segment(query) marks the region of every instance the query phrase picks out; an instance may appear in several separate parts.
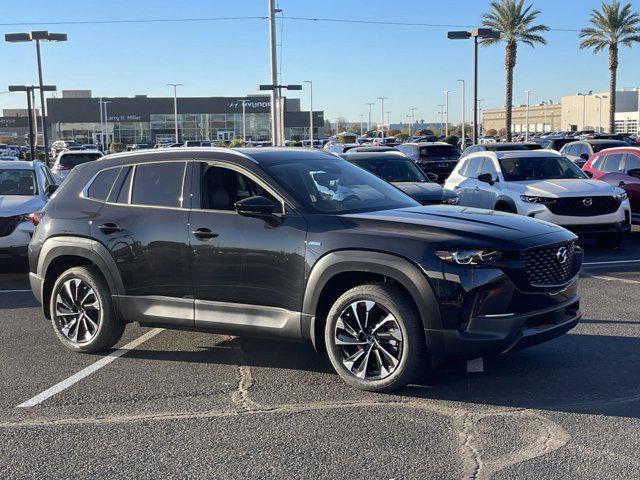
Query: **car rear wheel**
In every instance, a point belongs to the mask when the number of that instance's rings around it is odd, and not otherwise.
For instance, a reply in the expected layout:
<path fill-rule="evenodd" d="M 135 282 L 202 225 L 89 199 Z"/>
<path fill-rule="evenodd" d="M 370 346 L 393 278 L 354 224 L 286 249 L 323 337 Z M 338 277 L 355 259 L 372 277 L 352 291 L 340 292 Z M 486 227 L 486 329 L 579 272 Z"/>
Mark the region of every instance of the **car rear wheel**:
<path fill-rule="evenodd" d="M 346 383 L 359 389 L 380 392 L 392 391 L 403 387 L 419 376 L 428 362 L 424 334 L 414 306 L 407 294 L 397 287 L 382 283 L 358 285 L 339 297 L 330 309 L 325 327 L 325 341 L 329 358 L 334 368 Z"/>
<path fill-rule="evenodd" d="M 50 303 L 51 320 L 58 339 L 68 348 L 75 351 L 88 353 L 100 351 L 110 348 L 120 339 L 125 325 L 116 318 L 109 288 L 106 282 L 97 268 L 92 266 L 72 267 L 66 271 L 56 280 L 51 294 Z"/>
<path fill-rule="evenodd" d="M 612 234 L 608 235 L 603 235 L 596 237 L 596 242 L 600 248 L 609 249 L 615 249 L 619 248 L 621 244 L 624 239 L 624 236 L 619 234 Z"/>

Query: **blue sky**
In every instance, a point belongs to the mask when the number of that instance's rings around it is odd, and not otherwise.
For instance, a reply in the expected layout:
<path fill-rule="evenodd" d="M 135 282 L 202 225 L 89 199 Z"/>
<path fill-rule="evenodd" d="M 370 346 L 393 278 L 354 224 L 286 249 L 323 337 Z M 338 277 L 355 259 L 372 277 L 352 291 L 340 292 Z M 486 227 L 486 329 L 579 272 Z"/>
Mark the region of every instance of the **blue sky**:
<path fill-rule="evenodd" d="M 170 95 L 168 82 L 182 82 L 181 96 L 233 96 L 256 92 L 258 84 L 269 82 L 268 27 L 266 20 L 207 21 L 175 23 L 76 25 L 52 25 L 46 23 L 71 21 L 266 16 L 267 0 L 57 0 L 3 0 L 2 24 L 25 22 L 19 26 L 0 25 L 0 33 L 45 29 L 69 33 L 67 44 L 47 44 L 43 46 L 45 83 L 57 84 L 60 89 L 91 89 L 95 96 Z M 314 107 L 325 110 L 327 118 L 342 116 L 357 122 L 368 110 L 365 102 L 377 102 L 376 97 L 388 96 L 385 106 L 393 123 L 405 121 L 410 107 L 416 107 L 416 118 L 437 121 L 438 104 L 443 103 L 443 90 L 450 90 L 450 120 L 457 121 L 460 115 L 459 77 L 467 81 L 469 100 L 472 75 L 472 42 L 446 40 L 447 27 L 402 26 L 303 21 L 287 19 L 277 27 L 282 33 L 282 82 L 314 81 Z M 534 49 L 521 46 L 515 73 L 514 103 L 525 103 L 524 89 L 532 89 L 532 103 L 584 90 L 604 91 L 608 89 L 607 55 L 578 50 L 577 32 L 547 32 L 548 45 Z M 489 2 L 478 0 L 385 0 L 278 0 L 285 16 L 477 26 Z M 578 29 L 586 25 L 590 9 L 599 6 L 599 0 L 535 0 L 535 7 L 542 11 L 540 21 L 555 29 Z M 37 82 L 34 45 L 0 43 L 0 57 L 5 68 L 0 68 L 0 92 L 8 85 Z M 504 48 L 498 46 L 480 49 L 480 94 L 486 108 L 504 105 Z M 640 45 L 632 49 L 621 49 L 618 87 L 640 86 Z M 0 108 L 23 107 L 24 97 L 19 94 L 0 94 Z M 308 108 L 307 92 L 291 92 L 302 98 L 304 108 Z M 374 121 L 380 117 L 379 101 L 374 107 Z M 634 7 L 640 11 L 640 1 L 633 0 Z"/>

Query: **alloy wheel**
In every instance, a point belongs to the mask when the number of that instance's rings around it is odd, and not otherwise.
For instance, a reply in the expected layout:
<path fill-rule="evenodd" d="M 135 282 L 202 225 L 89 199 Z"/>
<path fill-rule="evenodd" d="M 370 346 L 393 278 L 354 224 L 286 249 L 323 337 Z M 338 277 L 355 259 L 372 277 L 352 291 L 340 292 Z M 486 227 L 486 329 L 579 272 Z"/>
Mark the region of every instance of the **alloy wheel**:
<path fill-rule="evenodd" d="M 401 329 L 397 320 L 385 307 L 373 301 L 367 300 L 360 300 L 350 304 L 341 313 L 336 323 L 334 334 L 334 342 L 342 357 L 342 363 L 347 370 L 358 378 L 365 380 L 381 380 L 392 374 L 399 365 L 403 350 L 404 341 Z"/>
<path fill-rule="evenodd" d="M 61 332 L 68 340 L 74 343 L 85 343 L 90 341 L 97 333 L 101 319 L 101 308 L 99 300 L 93 288 L 84 281 L 78 278 L 73 278 L 64 282 L 57 294 L 55 305 L 55 316 Z"/>

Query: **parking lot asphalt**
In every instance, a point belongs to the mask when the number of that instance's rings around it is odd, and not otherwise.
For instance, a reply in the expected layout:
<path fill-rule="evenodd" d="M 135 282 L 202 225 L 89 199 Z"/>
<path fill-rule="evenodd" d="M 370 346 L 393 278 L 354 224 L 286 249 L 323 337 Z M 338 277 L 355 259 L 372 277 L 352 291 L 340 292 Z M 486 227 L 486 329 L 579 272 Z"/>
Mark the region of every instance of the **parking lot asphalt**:
<path fill-rule="evenodd" d="M 493 357 L 468 363 L 454 362 L 427 371 L 418 383 L 395 394 L 364 393 L 348 387 L 331 370 L 326 360 L 307 345 L 269 340 L 149 329 L 129 324 L 118 347 L 139 341 L 135 348 L 97 355 L 76 354 L 62 348 L 30 292 L 24 265 L 4 262 L 0 267 L 0 478 L 320 478 L 637 478 L 640 467 L 640 261 L 640 229 L 636 229 L 618 252 L 605 251 L 586 242 L 585 268 L 581 282 L 583 320 L 572 332 L 548 343 L 502 357 Z M 48 390 L 43 400 L 32 406 L 19 406 Z M 99 361 L 106 364 L 100 369 L 84 370 Z M 60 390 L 49 396 L 48 389 L 62 382 Z"/>

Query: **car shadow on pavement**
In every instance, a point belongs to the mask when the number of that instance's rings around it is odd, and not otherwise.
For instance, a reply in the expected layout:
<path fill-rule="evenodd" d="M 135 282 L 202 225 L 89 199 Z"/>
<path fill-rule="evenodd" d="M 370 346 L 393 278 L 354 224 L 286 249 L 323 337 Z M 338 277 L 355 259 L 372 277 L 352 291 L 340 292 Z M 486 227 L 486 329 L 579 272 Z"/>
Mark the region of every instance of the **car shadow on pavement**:
<path fill-rule="evenodd" d="M 511 408 L 520 408 L 640 418 L 640 338 L 615 336 L 569 334 L 551 342 L 504 356 L 488 357 L 484 359 L 484 373 L 467 373 L 465 361 L 452 361 L 433 369 L 428 369 L 416 383 L 396 393 L 383 395 L 387 398 L 433 399 Z M 238 365 L 240 351 L 243 364 L 252 367 L 305 371 L 333 375 L 337 388 L 347 388 L 333 372 L 325 356 L 316 354 L 308 345 L 280 340 L 244 338 L 219 342 L 214 346 L 201 346 L 197 351 L 176 351 L 132 350 L 126 357 L 150 360 Z"/>

